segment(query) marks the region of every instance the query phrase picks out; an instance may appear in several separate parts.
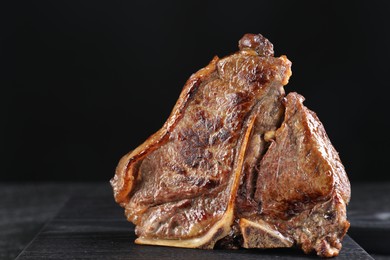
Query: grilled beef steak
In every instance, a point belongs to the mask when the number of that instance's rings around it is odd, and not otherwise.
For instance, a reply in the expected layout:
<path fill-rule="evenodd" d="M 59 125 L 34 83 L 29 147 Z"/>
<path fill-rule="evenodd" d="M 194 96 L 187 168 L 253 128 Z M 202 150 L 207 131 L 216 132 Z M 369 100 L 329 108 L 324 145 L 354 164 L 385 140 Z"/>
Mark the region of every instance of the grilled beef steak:
<path fill-rule="evenodd" d="M 273 58 L 273 45 L 261 35 L 247 34 L 239 41 L 239 52 L 221 59 L 215 57 L 209 65 L 192 75 L 185 85 L 172 113 L 162 128 L 134 150 L 121 159 L 111 182 L 116 202 L 125 208 L 127 219 L 136 225 L 137 243 L 144 244 L 211 249 L 216 245 L 229 248 L 264 248 L 300 246 L 307 254 L 314 250 L 321 256 L 336 256 L 341 248 L 341 241 L 349 226 L 346 216 L 346 208 L 350 195 L 350 185 L 337 153 L 331 144 L 320 121 L 314 113 L 302 105 L 303 97 L 295 93 L 291 93 L 285 97 L 283 86 L 286 85 L 291 74 L 291 62 L 284 56 Z"/>

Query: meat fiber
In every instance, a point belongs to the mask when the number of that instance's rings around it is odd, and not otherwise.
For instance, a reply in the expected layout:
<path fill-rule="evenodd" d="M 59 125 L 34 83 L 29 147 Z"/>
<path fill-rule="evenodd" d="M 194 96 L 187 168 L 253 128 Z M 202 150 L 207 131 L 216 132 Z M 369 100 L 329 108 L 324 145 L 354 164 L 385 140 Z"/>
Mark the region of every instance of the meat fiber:
<path fill-rule="evenodd" d="M 283 88 L 291 75 L 291 62 L 284 56 L 273 58 L 273 45 L 261 35 L 247 34 L 239 42 L 239 52 L 221 59 L 215 57 L 209 65 L 192 75 L 185 85 L 172 113 L 162 128 L 134 150 L 121 159 L 111 182 L 116 202 L 124 207 L 127 219 L 136 225 L 137 243 L 142 244 L 211 249 L 216 246 L 228 248 L 266 248 L 299 246 L 307 253 L 315 250 L 319 256 L 336 256 L 341 248 L 341 241 L 349 226 L 346 216 L 346 206 L 350 197 L 350 184 L 338 155 L 329 140 L 321 123 L 315 114 L 302 105 L 303 97 L 293 92 L 286 96 Z"/>

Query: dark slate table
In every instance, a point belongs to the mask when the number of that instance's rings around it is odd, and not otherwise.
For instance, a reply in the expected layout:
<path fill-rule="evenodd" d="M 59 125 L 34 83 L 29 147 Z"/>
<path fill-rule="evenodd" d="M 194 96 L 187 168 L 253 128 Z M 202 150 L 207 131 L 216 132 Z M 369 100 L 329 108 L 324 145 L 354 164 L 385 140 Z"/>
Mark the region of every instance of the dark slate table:
<path fill-rule="evenodd" d="M 123 218 L 123 210 L 114 203 L 108 183 L 67 183 L 11 184 L 0 184 L 0 204 L 2 209 L 0 213 L 0 259 L 13 259 L 19 254 L 18 259 L 149 259 L 157 258 L 162 259 L 178 258 L 195 259 L 253 259 L 257 258 L 268 259 L 280 258 L 289 259 L 304 259 L 317 257 L 303 255 L 299 250 L 289 249 L 267 250 L 240 250 L 234 251 L 218 250 L 210 251 L 161 247 L 139 246 L 132 244 L 135 238 L 132 225 Z M 375 259 L 390 259 L 390 183 L 358 184 L 352 184 L 352 200 L 348 208 L 348 212 L 351 228 L 343 243 L 344 247 L 338 259 L 372 259 L 365 251 L 369 252 Z"/>

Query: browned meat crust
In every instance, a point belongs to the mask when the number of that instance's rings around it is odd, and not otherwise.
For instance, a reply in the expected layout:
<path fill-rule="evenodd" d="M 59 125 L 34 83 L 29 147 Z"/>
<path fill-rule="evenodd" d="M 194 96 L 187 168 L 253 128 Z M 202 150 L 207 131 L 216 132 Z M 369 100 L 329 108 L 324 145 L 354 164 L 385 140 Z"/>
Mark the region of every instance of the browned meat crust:
<path fill-rule="evenodd" d="M 346 219 L 346 205 L 350 197 L 350 186 L 342 164 L 337 153 L 330 142 L 322 125 L 315 113 L 307 109 L 302 103 L 304 98 L 296 93 L 290 93 L 285 100 L 286 111 L 284 120 L 281 126 L 276 132 L 266 153 L 260 162 L 254 199 L 257 203 L 261 203 L 261 214 L 251 216 L 255 221 L 259 218 L 274 226 L 276 231 L 293 240 L 307 253 L 314 250 L 320 255 L 329 257 L 337 255 L 341 245 L 341 240 L 349 227 L 349 223 Z"/>
<path fill-rule="evenodd" d="M 215 57 L 209 65 L 192 75 L 185 85 L 175 106 L 164 126 L 141 145 L 121 159 L 111 182 L 115 199 L 125 210 L 126 217 L 136 225 L 137 243 L 184 247 L 213 248 L 217 240 L 219 246 L 232 247 L 288 247 L 298 244 L 306 253 L 314 250 L 321 256 L 336 256 L 341 246 L 340 241 L 349 227 L 346 217 L 345 205 L 349 200 L 350 193 L 349 182 L 339 158 L 316 115 L 302 105 L 303 97 L 291 92 L 284 100 L 284 88 L 291 74 L 291 64 L 285 56 L 273 58 L 273 45 L 261 35 L 247 34 L 239 42 L 240 51 L 222 59 Z"/>

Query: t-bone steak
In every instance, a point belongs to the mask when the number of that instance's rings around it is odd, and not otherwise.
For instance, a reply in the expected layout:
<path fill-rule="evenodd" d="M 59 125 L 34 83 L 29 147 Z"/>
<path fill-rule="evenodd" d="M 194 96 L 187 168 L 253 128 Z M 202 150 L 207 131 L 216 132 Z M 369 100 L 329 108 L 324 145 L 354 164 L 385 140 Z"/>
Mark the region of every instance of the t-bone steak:
<path fill-rule="evenodd" d="M 346 206 L 350 198 L 350 183 L 337 153 L 316 114 L 303 105 L 304 98 L 296 93 L 285 94 L 283 86 L 287 84 L 291 73 L 291 62 L 284 56 L 274 58 L 273 45 L 260 34 L 245 34 L 239 42 L 239 51 L 221 59 L 216 57 L 204 68 L 192 75 L 186 83 L 170 116 L 161 129 L 151 136 L 142 144 L 121 159 L 111 182 L 116 202 L 124 208 L 127 219 L 136 225 L 137 244 L 141 244 L 210 249 L 215 247 L 232 248 L 273 248 L 299 246 L 306 254 L 315 251 L 321 257 L 337 256 L 341 247 L 341 241 L 350 226 L 346 218 Z"/>

